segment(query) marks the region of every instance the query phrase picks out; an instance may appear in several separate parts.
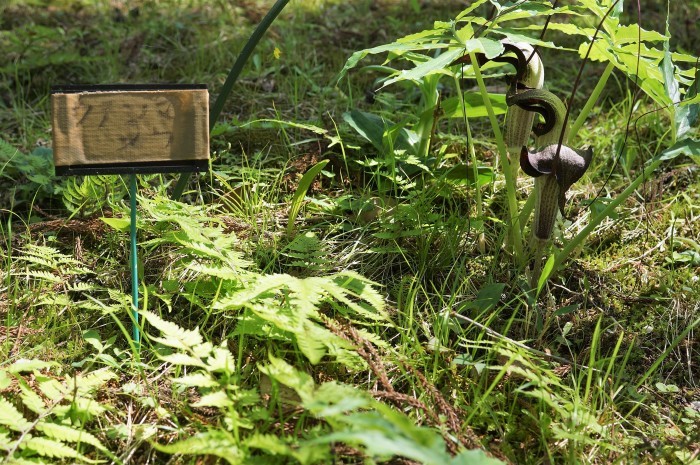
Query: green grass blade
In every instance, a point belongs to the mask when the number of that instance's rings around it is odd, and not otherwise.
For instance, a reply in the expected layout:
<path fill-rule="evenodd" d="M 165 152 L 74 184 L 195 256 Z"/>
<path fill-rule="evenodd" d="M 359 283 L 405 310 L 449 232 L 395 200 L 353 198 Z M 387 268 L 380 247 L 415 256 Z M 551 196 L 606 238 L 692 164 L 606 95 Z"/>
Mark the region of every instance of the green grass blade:
<path fill-rule="evenodd" d="M 330 160 L 322 160 L 307 171 L 301 179 L 292 199 L 289 212 L 289 218 L 286 231 L 290 237 L 295 231 L 295 226 L 294 222 L 301 208 L 304 198 L 314 179 L 322 170 Z"/>

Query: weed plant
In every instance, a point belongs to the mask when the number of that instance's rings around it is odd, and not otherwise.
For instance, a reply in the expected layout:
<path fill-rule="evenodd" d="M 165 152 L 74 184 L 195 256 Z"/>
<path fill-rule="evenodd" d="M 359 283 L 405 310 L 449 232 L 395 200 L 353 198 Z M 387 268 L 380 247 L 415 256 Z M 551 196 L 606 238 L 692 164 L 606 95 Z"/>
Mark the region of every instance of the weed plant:
<path fill-rule="evenodd" d="M 127 186 L 119 176 L 59 179 L 52 174 L 48 93 L 51 84 L 126 82 L 206 82 L 216 96 L 245 41 L 270 7 L 263 2 L 162 1 L 110 5 L 98 2 L 7 2 L 0 7 L 0 212 L 0 352 L 0 454 L 6 463 L 414 463 L 437 464 L 553 463 L 700 463 L 700 403 L 697 330 L 700 320 L 700 207 L 697 54 L 681 19 L 700 15 L 697 3 L 658 5 L 623 2 L 500 2 L 336 1 L 290 2 L 254 50 L 212 130 L 212 170 L 189 180 L 181 201 L 170 200 L 177 179 L 166 175 L 141 176 L 138 220 L 143 342 L 139 352 L 131 340 Z M 504 129 L 513 119 L 513 55 L 504 55 L 506 40 L 536 47 L 544 65 L 544 91 L 568 102 L 564 145 L 594 149 L 587 172 L 566 193 L 569 200 L 539 261 L 530 242 L 534 182 L 520 173 Z M 542 142 L 528 131 L 527 146 L 533 154 Z M 553 101 L 548 93 L 546 100 L 525 105 L 540 110 Z"/>

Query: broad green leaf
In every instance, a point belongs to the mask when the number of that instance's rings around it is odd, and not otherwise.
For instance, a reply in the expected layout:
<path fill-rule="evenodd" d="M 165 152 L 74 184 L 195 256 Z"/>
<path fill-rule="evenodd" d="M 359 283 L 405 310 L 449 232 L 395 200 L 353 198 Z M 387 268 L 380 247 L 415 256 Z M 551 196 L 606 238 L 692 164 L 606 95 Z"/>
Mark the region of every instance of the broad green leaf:
<path fill-rule="evenodd" d="M 691 156 L 700 156 L 700 140 L 686 138 L 678 142 L 654 158 L 656 160 L 670 160 L 684 154 Z"/>
<path fill-rule="evenodd" d="M 501 298 L 505 285 L 502 283 L 491 283 L 483 286 L 479 291 L 475 299 L 472 301 L 464 305 L 463 309 L 474 309 L 483 312 L 490 310 L 497 305 Z"/>
<path fill-rule="evenodd" d="M 470 14 L 470 13 L 489 0 L 477 0 L 475 1 L 470 3 L 468 7 L 460 12 L 456 17 L 456 20 L 459 20 Z"/>
<path fill-rule="evenodd" d="M 391 121 L 370 113 L 363 112 L 359 110 L 352 110 L 343 114 L 343 119 L 354 129 L 374 146 L 379 152 L 383 154 L 385 150 L 384 145 L 384 134 L 395 124 Z M 394 142 L 394 150 L 405 150 L 410 153 L 415 153 L 415 148 L 419 141 L 418 137 L 415 133 L 404 128 L 401 128 Z"/>
<path fill-rule="evenodd" d="M 695 77 L 684 95 L 680 106 L 677 110 L 676 118 L 679 128 L 687 128 L 689 129 L 696 124 L 700 115 L 700 99 L 698 94 L 700 89 L 700 68 L 695 68 Z M 676 138 L 682 138 L 678 134 Z"/>
<path fill-rule="evenodd" d="M 476 53 L 482 53 L 489 59 L 495 58 L 503 53 L 504 47 L 501 42 L 493 39 L 481 38 L 476 38 L 466 41 L 464 49 L 459 49 L 460 54 L 454 57 L 450 62 L 457 58 L 459 56 L 472 51 Z"/>
<path fill-rule="evenodd" d="M 99 218 L 106 224 L 114 229 L 118 231 L 129 231 L 131 222 L 129 218 L 124 218 L 104 217 Z"/>
<path fill-rule="evenodd" d="M 640 37 L 642 41 L 651 42 L 660 42 L 667 41 L 668 37 L 656 31 L 651 30 L 651 31 L 641 28 L 636 24 L 629 24 L 631 25 L 620 26 L 615 29 L 614 39 L 616 44 L 637 43 Z"/>
<path fill-rule="evenodd" d="M 426 36 L 420 38 L 427 40 L 421 41 L 409 42 L 407 36 L 404 43 L 396 42 L 354 52 L 347 61 L 340 73 L 336 81 L 340 82 L 351 68 L 356 67 L 359 62 L 368 55 L 392 52 L 393 53 L 403 53 L 415 50 L 432 50 L 450 47 L 448 43 L 432 43 L 426 39 L 438 38 L 442 35 L 432 31 L 426 31 Z M 418 36 L 414 34 L 408 37 L 413 37 Z"/>
<path fill-rule="evenodd" d="M 487 117 L 488 113 L 485 105 L 480 93 L 476 92 L 465 92 L 463 99 L 458 96 L 448 98 L 442 101 L 441 108 L 444 113 L 444 117 L 451 118 L 463 118 L 465 104 L 467 109 L 467 117 L 472 118 Z M 505 100 L 505 94 L 489 94 L 489 100 L 496 115 L 505 114 L 507 110 L 507 106 Z"/>
<path fill-rule="evenodd" d="M 464 50 L 455 48 L 444 52 L 437 57 L 428 60 L 418 65 L 411 69 L 402 71 L 397 75 L 385 81 L 382 88 L 394 83 L 406 80 L 415 81 L 419 81 L 425 77 L 437 73 L 445 74 L 445 68 L 456 59 L 464 54 Z M 472 47 L 479 51 L 492 54 L 493 50 L 492 44 L 497 44 L 501 51 L 504 49 L 501 43 L 493 40 L 481 39 L 475 39 L 467 42 L 467 48 Z M 487 48 L 486 45 L 492 45 Z"/>

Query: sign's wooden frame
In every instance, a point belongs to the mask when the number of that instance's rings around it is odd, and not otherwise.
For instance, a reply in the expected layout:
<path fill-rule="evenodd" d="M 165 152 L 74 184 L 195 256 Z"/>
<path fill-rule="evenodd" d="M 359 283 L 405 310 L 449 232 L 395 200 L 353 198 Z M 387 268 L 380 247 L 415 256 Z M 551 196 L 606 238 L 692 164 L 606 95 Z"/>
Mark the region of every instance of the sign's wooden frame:
<path fill-rule="evenodd" d="M 156 84 L 134 85 L 115 84 L 86 86 L 66 85 L 52 87 L 51 92 L 54 160 L 56 175 L 123 174 L 206 171 L 209 166 L 209 99 L 206 84 Z"/>

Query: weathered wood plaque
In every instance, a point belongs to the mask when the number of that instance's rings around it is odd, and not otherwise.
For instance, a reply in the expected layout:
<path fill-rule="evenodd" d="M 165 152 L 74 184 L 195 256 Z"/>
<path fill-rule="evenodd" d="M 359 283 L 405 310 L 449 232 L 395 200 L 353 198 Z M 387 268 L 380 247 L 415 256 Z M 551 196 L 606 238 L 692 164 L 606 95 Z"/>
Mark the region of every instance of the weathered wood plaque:
<path fill-rule="evenodd" d="M 209 157 L 209 100 L 206 85 L 102 85 L 98 86 L 55 86 L 51 92 L 54 164 L 57 175 L 157 173 L 207 170 Z"/>

